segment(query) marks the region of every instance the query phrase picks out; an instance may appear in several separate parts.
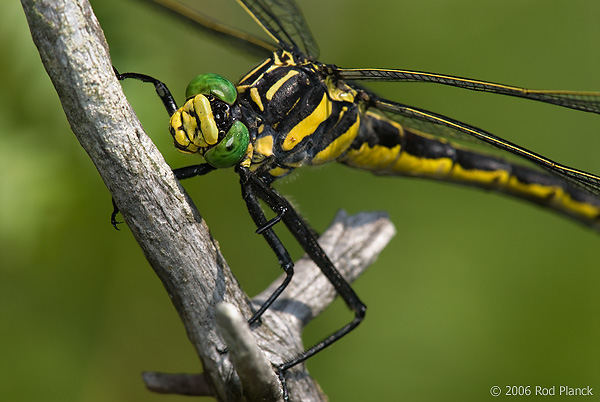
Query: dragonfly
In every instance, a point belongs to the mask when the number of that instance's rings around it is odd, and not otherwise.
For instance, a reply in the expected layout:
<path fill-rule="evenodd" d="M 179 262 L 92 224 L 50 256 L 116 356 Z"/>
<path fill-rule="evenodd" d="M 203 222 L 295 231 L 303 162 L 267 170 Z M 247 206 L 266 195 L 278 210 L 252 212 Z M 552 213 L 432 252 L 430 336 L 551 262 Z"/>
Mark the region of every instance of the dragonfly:
<path fill-rule="evenodd" d="M 232 168 L 239 175 L 243 198 L 257 229 L 275 253 L 286 276 L 282 283 L 248 321 L 253 324 L 271 306 L 293 277 L 293 263 L 286 248 L 273 229 L 276 224 L 283 223 L 332 284 L 354 316 L 351 321 L 315 345 L 276 367 L 285 392 L 285 372 L 329 346 L 356 328 L 364 319 L 366 307 L 319 246 L 314 231 L 287 200 L 272 187 L 275 182 L 302 167 L 337 162 L 379 175 L 412 176 L 484 188 L 538 204 L 596 230 L 600 229 L 600 177 L 559 163 L 486 131 L 443 115 L 383 98 L 363 86 L 363 82 L 425 82 L 522 98 L 590 113 L 600 113 L 600 93 L 567 91 L 535 90 L 449 75 L 410 70 L 374 68 L 344 68 L 318 61 L 319 49 L 298 6 L 291 0 L 241 0 L 237 1 L 270 39 L 264 40 L 212 20 L 194 9 L 170 0 L 154 0 L 157 4 L 196 24 L 199 28 L 231 43 L 265 58 L 235 84 L 217 74 L 201 74 L 188 84 L 185 103 L 180 108 L 167 86 L 156 78 L 140 73 L 116 73 L 119 80 L 134 79 L 153 84 L 170 117 L 169 129 L 177 149 L 185 153 L 200 155 L 206 162 L 173 170 L 179 180 L 205 175 L 217 169 Z M 268 220 L 260 204 L 261 199 L 276 214 Z M 111 220 L 116 223 L 116 207 Z"/>

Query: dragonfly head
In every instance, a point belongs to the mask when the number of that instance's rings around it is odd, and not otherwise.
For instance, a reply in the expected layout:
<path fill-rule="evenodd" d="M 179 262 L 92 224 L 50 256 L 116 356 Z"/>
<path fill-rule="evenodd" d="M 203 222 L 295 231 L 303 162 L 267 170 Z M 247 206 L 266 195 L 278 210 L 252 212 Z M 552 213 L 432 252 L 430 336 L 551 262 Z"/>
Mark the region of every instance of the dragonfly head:
<path fill-rule="evenodd" d="M 224 168 L 233 166 L 240 162 L 246 154 L 249 143 L 249 133 L 247 127 L 240 121 L 233 117 L 232 106 L 236 102 L 237 94 L 235 86 L 228 80 L 216 74 L 202 74 L 193 79 L 187 87 L 185 104 L 171 116 L 170 131 L 174 139 L 175 146 L 181 151 L 187 153 L 200 153 L 211 166 L 218 168 Z"/>

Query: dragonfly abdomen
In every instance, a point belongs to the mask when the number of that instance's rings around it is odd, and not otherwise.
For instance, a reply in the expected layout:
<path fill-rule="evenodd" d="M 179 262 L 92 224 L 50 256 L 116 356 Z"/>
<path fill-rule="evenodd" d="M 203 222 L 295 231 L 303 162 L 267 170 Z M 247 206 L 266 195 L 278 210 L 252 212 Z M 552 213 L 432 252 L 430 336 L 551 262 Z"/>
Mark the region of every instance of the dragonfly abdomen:
<path fill-rule="evenodd" d="M 363 115 L 359 134 L 348 150 L 339 160 L 348 166 L 371 171 L 376 174 L 420 177 L 468 185 L 497 191 L 540 204 L 573 217 L 591 226 L 600 227 L 600 200 L 553 175 L 521 165 L 515 164 L 504 159 L 471 150 L 464 149 L 445 140 L 403 126 L 383 116 L 369 111 Z"/>

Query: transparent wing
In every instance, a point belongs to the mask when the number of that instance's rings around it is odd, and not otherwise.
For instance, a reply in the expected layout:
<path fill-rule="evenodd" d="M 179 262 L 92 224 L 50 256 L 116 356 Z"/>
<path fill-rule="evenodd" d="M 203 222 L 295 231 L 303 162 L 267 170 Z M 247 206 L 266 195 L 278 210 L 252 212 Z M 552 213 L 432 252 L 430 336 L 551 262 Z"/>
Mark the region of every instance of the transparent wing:
<path fill-rule="evenodd" d="M 300 9 L 293 0 L 237 0 L 265 31 L 284 48 L 290 46 L 301 51 L 315 60 L 319 54 L 319 49 L 307 25 Z"/>
<path fill-rule="evenodd" d="M 600 114 L 600 92 L 580 92 L 568 91 L 534 90 L 494 83 L 440 74 L 398 69 L 347 69 L 334 67 L 333 71 L 342 79 L 358 81 L 359 80 L 405 82 L 429 82 L 462 88 L 471 90 L 488 92 L 529 99 L 573 109 Z"/>
<path fill-rule="evenodd" d="M 600 177 L 595 175 L 560 164 L 527 149 L 503 139 L 483 130 L 435 113 L 375 97 L 370 104 L 404 126 L 443 138 L 456 139 L 469 142 L 475 141 L 490 145 L 496 149 L 501 150 L 525 159 L 589 193 L 596 196 L 600 194 Z"/>
<path fill-rule="evenodd" d="M 257 37 L 237 29 L 221 23 L 203 14 L 196 9 L 183 4 L 175 0 L 149 0 L 150 3 L 164 9 L 185 21 L 192 24 L 197 28 L 204 32 L 214 36 L 218 39 L 241 50 L 263 57 L 269 57 L 279 46 L 265 41 Z"/>

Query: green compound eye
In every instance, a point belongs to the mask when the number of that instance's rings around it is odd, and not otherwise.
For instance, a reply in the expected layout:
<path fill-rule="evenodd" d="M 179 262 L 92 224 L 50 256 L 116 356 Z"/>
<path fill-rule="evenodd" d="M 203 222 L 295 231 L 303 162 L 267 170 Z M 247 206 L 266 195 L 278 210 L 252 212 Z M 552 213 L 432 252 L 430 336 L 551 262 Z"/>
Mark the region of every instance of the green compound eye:
<path fill-rule="evenodd" d="M 218 143 L 215 147 L 206 152 L 204 156 L 205 160 L 212 166 L 216 168 L 226 168 L 236 165 L 244 156 L 247 150 L 249 143 L 249 133 L 247 127 L 241 122 L 236 120 L 231 127 L 222 141 Z"/>
<path fill-rule="evenodd" d="M 216 98 L 229 104 L 233 104 L 235 102 L 237 95 L 237 91 L 234 85 L 228 80 L 221 76 L 216 74 L 209 73 L 199 75 L 188 84 L 186 91 L 186 98 L 189 98 L 199 94 L 210 94 L 216 97 Z"/>

